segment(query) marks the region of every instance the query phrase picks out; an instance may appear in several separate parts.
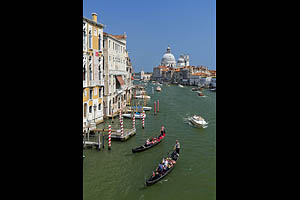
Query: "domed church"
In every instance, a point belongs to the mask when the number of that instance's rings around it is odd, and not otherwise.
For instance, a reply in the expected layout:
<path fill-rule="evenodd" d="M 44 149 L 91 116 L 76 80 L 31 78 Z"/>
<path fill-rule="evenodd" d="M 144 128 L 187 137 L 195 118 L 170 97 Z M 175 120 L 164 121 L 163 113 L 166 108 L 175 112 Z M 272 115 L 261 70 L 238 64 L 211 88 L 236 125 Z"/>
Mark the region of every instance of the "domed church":
<path fill-rule="evenodd" d="M 176 61 L 174 56 L 171 52 L 169 45 L 166 52 L 163 56 L 161 62 L 161 66 L 174 67 L 176 67 Z"/>
<path fill-rule="evenodd" d="M 182 67 L 189 66 L 189 56 L 187 55 L 180 55 L 180 57 L 177 62 L 177 64 L 174 56 L 171 52 L 171 50 L 169 46 L 168 47 L 166 52 L 163 56 L 161 62 L 161 66 L 165 66 L 174 68 L 178 67 Z"/>

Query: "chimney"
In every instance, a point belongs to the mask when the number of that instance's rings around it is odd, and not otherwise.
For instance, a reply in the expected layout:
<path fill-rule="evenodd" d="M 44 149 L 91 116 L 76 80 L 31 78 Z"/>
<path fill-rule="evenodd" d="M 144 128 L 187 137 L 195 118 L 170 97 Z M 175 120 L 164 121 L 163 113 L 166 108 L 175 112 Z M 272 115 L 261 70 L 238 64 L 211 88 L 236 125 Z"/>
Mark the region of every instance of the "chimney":
<path fill-rule="evenodd" d="M 92 13 L 92 21 L 96 22 L 97 24 L 97 14 L 96 13 Z"/>

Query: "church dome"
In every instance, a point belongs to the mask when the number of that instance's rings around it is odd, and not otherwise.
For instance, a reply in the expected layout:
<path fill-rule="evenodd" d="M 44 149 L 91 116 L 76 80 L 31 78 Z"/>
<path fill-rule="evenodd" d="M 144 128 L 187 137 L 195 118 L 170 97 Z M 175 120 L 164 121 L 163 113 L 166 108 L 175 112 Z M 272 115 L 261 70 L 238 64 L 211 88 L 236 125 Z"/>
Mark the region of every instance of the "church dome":
<path fill-rule="evenodd" d="M 170 48 L 169 46 L 167 49 L 167 51 L 163 56 L 161 61 L 161 65 L 164 66 L 172 66 L 176 65 L 176 61 L 174 55 L 171 53 Z"/>
<path fill-rule="evenodd" d="M 180 57 L 178 60 L 178 63 L 184 63 L 185 62 L 184 58 Z"/>

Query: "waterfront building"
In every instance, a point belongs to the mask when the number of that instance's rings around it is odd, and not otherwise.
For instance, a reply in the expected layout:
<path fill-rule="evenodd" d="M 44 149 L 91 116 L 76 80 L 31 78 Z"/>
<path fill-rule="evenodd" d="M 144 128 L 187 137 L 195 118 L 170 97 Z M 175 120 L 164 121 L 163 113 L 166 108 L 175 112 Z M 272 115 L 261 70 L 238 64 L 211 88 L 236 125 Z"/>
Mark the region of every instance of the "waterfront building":
<path fill-rule="evenodd" d="M 102 46 L 103 42 L 103 31 L 104 25 L 98 22 L 96 13 L 92 13 L 92 19 L 89 19 L 83 16 L 83 127 L 89 127 L 93 122 L 93 126 L 94 125 L 103 121 L 103 90 L 104 86 L 103 69 L 103 50 Z"/>
<path fill-rule="evenodd" d="M 133 69 L 126 47 L 126 39 L 127 37 L 125 33 L 122 35 L 115 35 L 109 34 L 104 32 L 104 49 L 103 47 L 104 55 L 104 80 L 105 84 L 104 95 L 104 109 L 103 111 L 104 117 L 109 117 L 118 112 L 118 110 L 125 108 L 127 103 L 131 100 L 132 91 L 133 87 L 132 78 Z"/>

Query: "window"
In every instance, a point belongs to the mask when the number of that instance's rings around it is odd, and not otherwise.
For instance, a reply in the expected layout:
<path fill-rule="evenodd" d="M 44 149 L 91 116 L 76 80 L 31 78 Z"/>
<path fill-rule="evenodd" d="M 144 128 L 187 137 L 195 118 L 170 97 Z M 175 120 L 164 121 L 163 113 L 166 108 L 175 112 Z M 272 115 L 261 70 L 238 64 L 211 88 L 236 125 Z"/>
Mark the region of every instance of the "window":
<path fill-rule="evenodd" d="M 101 104 L 98 105 L 98 110 L 101 110 Z"/>
<path fill-rule="evenodd" d="M 99 99 L 101 96 L 101 88 L 99 88 Z"/>
<path fill-rule="evenodd" d="M 91 63 L 89 66 L 90 78 L 91 81 L 92 79 L 92 74 Z"/>
<path fill-rule="evenodd" d="M 86 32 L 84 28 L 83 33 L 83 48 L 85 51 L 86 47 Z"/>
<path fill-rule="evenodd" d="M 89 99 L 92 99 L 93 90 L 94 89 L 90 88 L 89 95 Z"/>
<path fill-rule="evenodd" d="M 92 34 L 90 29 L 89 34 L 89 48 L 92 49 Z"/>
<path fill-rule="evenodd" d="M 92 106 L 89 106 L 89 113 L 92 113 Z"/>
<path fill-rule="evenodd" d="M 101 34 L 99 33 L 98 39 L 98 43 L 99 51 L 101 51 Z"/>

